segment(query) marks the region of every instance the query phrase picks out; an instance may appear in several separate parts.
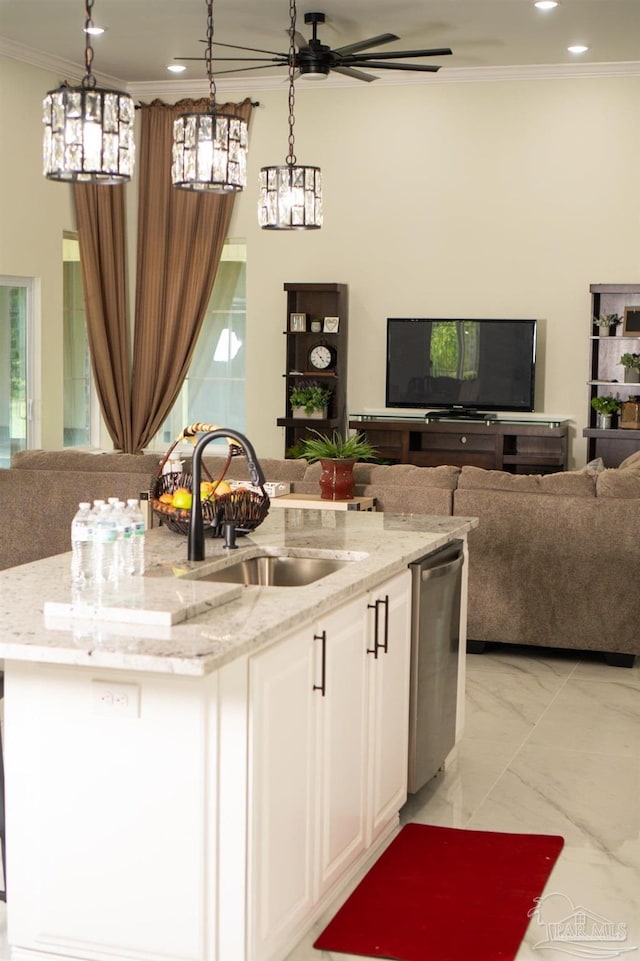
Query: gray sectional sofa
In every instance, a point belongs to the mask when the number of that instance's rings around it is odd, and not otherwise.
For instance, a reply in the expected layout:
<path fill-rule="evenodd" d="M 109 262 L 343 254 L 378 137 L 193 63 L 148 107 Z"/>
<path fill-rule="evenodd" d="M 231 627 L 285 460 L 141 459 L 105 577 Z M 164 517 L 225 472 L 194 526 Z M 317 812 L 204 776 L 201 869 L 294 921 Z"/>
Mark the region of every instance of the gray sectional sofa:
<path fill-rule="evenodd" d="M 470 534 L 468 629 L 471 650 L 480 651 L 486 642 L 513 643 L 603 652 L 610 662 L 629 665 L 640 651 L 640 590 L 640 455 L 628 465 L 596 472 L 587 470 L 546 475 L 517 475 L 471 467 L 356 464 L 356 494 L 375 497 L 378 509 L 386 512 L 472 516 L 480 518 L 479 527 Z M 135 496 L 148 489 L 159 459 L 151 454 L 87 453 L 69 450 L 60 452 L 26 451 L 15 455 L 10 469 L 0 470 L 0 569 L 69 550 L 70 522 L 80 500 L 104 496 Z M 320 467 L 304 460 L 261 460 L 268 480 L 290 482 L 295 493 L 317 493 Z M 247 479 L 244 457 L 235 459 L 227 476 Z M 204 458 L 213 476 L 221 469 L 221 458 Z"/>

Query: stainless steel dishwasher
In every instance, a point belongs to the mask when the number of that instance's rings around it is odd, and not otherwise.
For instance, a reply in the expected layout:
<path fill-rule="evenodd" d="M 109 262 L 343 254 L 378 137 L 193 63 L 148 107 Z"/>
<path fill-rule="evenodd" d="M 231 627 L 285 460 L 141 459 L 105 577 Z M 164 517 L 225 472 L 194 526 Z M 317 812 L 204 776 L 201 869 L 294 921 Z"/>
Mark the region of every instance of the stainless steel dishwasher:
<path fill-rule="evenodd" d="M 464 557 L 462 541 L 457 540 L 409 565 L 412 573 L 412 631 L 408 783 L 408 793 L 416 793 L 441 767 L 455 742 L 458 668 L 460 640 L 460 606 Z"/>

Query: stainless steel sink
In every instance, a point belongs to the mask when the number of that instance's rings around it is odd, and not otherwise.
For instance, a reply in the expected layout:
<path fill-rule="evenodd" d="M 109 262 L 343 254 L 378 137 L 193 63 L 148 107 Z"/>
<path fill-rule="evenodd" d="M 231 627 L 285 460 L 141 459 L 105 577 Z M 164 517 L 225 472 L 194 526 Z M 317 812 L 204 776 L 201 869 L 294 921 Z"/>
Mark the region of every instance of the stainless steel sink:
<path fill-rule="evenodd" d="M 341 559 L 319 557 L 279 555 L 261 555 L 242 560 L 224 568 L 200 574 L 194 571 L 186 578 L 212 582 L 230 583 L 248 586 L 298 587 L 310 584 L 339 570 L 357 558 Z"/>

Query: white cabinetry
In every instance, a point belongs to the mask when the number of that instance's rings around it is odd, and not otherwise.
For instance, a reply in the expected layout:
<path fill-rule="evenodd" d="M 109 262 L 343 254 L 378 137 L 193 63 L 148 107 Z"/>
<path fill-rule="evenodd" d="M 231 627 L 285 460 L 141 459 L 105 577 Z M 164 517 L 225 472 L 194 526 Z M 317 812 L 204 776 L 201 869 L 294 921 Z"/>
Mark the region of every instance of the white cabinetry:
<path fill-rule="evenodd" d="M 254 772 L 249 792 L 249 956 L 256 961 L 275 959 L 308 928 L 310 919 L 330 897 L 338 879 L 364 859 L 370 846 L 393 826 L 406 796 L 407 729 L 410 637 L 410 575 L 407 570 L 373 592 L 352 601 L 250 660 L 249 695 L 250 765 Z"/>
<path fill-rule="evenodd" d="M 371 839 L 375 838 L 405 802 L 407 794 L 407 776 L 410 644 L 406 641 L 410 637 L 411 583 L 409 572 L 403 572 L 369 595 L 370 634 L 375 635 L 375 620 L 378 619 L 378 642 L 382 647 L 370 663 L 371 675 L 370 720 L 370 766 L 371 788 L 369 794 L 371 805 L 369 820 Z"/>

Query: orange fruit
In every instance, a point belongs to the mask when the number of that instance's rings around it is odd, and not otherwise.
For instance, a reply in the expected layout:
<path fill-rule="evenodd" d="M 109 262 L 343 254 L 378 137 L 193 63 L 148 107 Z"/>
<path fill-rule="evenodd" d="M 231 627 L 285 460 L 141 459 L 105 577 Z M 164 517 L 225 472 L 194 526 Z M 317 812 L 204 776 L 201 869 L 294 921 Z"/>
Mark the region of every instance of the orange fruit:
<path fill-rule="evenodd" d="M 172 505 L 173 501 L 173 494 L 169 493 L 162 493 L 158 499 L 159 501 L 163 503 Z"/>

